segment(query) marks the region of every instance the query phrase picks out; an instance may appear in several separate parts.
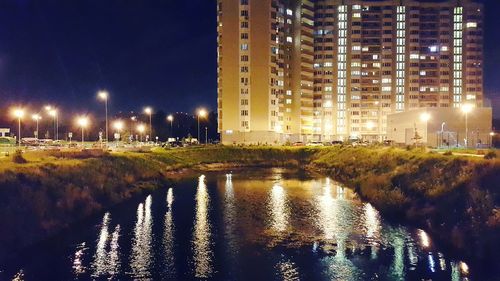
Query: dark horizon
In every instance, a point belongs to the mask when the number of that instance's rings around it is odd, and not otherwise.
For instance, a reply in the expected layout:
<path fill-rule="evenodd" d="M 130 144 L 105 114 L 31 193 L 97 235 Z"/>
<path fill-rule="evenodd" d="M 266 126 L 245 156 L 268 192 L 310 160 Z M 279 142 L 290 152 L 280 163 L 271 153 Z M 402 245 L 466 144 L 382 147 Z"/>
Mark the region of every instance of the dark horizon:
<path fill-rule="evenodd" d="M 168 1 L 100 1 L 96 0 L 63 2 L 54 0 L 43 3 L 29 0 L 17 1 L 3 1 L 0 5 L 0 107 L 1 113 L 0 120 L 8 119 L 6 109 L 14 105 L 22 105 L 36 111 L 46 104 L 57 104 L 68 118 L 85 112 L 99 117 L 103 116 L 103 104 L 96 99 L 97 90 L 106 89 L 110 94 L 109 104 L 111 113 L 122 111 L 141 111 L 144 106 L 150 106 L 167 113 L 184 111 L 192 114 L 200 105 L 212 111 L 216 110 L 217 83 L 216 0 Z M 495 117 L 500 119 L 500 81 L 497 77 L 500 72 L 500 54 L 496 49 L 500 44 L 499 30 L 500 18 L 495 13 L 500 10 L 500 2 L 484 0 L 485 5 L 484 96 L 491 100 Z"/>

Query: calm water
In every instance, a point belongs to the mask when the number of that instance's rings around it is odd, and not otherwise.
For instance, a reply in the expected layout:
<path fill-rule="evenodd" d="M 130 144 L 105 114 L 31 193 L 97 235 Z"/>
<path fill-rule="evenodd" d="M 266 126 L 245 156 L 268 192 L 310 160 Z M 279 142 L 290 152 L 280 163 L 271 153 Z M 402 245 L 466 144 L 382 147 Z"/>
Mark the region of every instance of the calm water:
<path fill-rule="evenodd" d="M 18 259 L 10 261 L 1 267 L 0 279 L 33 280 L 196 280 L 432 280 L 472 280 L 467 264 L 447 257 L 424 231 L 387 223 L 371 205 L 360 201 L 352 191 L 327 178 L 302 178 L 289 171 L 276 169 L 263 171 L 251 171 L 200 175 L 198 179 L 188 180 L 129 202 L 107 212 L 91 223 L 84 223 L 54 240 L 32 249 Z"/>

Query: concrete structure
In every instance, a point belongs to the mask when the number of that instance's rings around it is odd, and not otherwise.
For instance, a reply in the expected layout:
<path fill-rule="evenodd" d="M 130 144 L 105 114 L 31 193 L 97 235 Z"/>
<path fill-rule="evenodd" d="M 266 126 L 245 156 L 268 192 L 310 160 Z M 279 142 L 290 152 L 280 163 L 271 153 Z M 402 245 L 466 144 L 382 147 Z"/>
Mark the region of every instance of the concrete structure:
<path fill-rule="evenodd" d="M 218 96 L 219 130 L 223 143 L 277 143 L 285 141 L 342 140 L 355 136 L 370 140 L 384 140 L 387 134 L 387 114 L 423 108 L 458 108 L 464 103 L 474 104 L 478 108 L 483 106 L 483 30 L 483 6 L 470 0 L 450 0 L 436 3 L 407 0 L 393 0 L 375 1 L 353 0 L 218 0 Z"/>
<path fill-rule="evenodd" d="M 468 148 L 491 146 L 492 118 L 492 108 L 474 108 L 467 115 L 467 129 L 466 126 L 466 115 L 460 108 L 421 108 L 415 110 L 387 115 L 388 126 L 387 139 L 393 141 L 397 144 L 402 144 L 411 145 L 418 143 L 426 146 L 437 147 L 465 147 L 467 138 L 469 143 Z"/>
<path fill-rule="evenodd" d="M 9 137 L 10 131 L 10 129 L 8 128 L 0 128 L 0 137 Z"/>

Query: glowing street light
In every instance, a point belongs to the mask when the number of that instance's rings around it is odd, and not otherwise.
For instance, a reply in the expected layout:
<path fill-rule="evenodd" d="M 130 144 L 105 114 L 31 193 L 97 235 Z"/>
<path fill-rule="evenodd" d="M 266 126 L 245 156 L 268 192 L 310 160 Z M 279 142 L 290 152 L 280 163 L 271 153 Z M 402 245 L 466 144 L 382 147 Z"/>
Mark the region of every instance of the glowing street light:
<path fill-rule="evenodd" d="M 167 116 L 167 121 L 169 121 L 171 126 L 171 135 L 173 138 L 173 122 L 174 118 L 172 114 L 171 114 Z"/>
<path fill-rule="evenodd" d="M 207 114 L 207 111 L 205 109 L 201 108 L 202 109 L 198 109 L 197 115 L 198 131 L 198 142 L 200 142 L 200 117 L 203 118 L 205 118 Z"/>
<path fill-rule="evenodd" d="M 39 114 L 33 114 L 32 117 L 32 119 L 36 121 L 36 131 L 35 136 L 38 141 L 39 135 L 39 120 L 43 119 L 42 118 Z"/>
<path fill-rule="evenodd" d="M 13 116 L 17 118 L 18 120 L 18 145 L 20 148 L 21 144 L 21 120 L 24 116 L 25 113 L 23 109 L 19 108 L 15 108 L 14 110 L 13 108 Z"/>
<path fill-rule="evenodd" d="M 121 131 L 123 130 L 124 126 L 124 122 L 121 120 L 117 120 L 113 123 L 113 127 L 116 131 L 118 135 L 118 138 L 114 138 L 118 140 L 119 140 L 121 136 Z"/>
<path fill-rule="evenodd" d="M 375 126 L 375 125 L 372 121 L 368 121 L 366 125 L 367 129 L 371 131 Z"/>
<path fill-rule="evenodd" d="M 137 130 L 140 134 L 141 139 L 140 139 L 142 143 L 143 132 L 144 133 L 146 129 L 146 128 L 144 124 L 140 124 L 137 126 Z"/>
<path fill-rule="evenodd" d="M 473 109 L 473 105 L 469 103 L 465 103 L 467 104 L 462 104 L 461 109 L 461 110 L 465 115 L 465 146 L 467 149 L 469 144 L 468 141 L 468 115 Z"/>
<path fill-rule="evenodd" d="M 108 138 L 108 101 L 109 95 L 107 91 L 99 91 L 98 94 L 98 98 L 105 102 L 105 122 L 106 130 L 105 128 L 106 136 L 106 144 L 107 146 Z"/>
<path fill-rule="evenodd" d="M 144 113 L 148 115 L 149 115 L 149 128 L 150 138 L 154 137 L 153 136 L 152 129 L 152 115 L 153 111 L 151 107 L 147 107 L 144 109 Z"/>
<path fill-rule="evenodd" d="M 82 116 L 77 119 L 77 124 L 81 127 L 82 141 L 82 147 L 84 144 L 84 129 L 89 125 L 89 121 L 87 117 L 83 116 Z"/>
<path fill-rule="evenodd" d="M 420 115 L 420 120 L 423 122 L 427 122 L 431 119 L 431 115 L 429 113 L 425 112 Z"/>

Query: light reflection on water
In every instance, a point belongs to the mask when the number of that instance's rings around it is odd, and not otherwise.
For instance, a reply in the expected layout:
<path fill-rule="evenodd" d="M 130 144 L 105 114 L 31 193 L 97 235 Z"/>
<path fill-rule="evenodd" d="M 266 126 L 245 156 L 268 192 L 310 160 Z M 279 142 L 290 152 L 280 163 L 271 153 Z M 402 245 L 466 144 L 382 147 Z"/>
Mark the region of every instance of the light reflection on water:
<path fill-rule="evenodd" d="M 200 176 L 196 182 L 190 181 L 155 193 L 138 202 L 129 204 L 123 213 L 107 212 L 97 224 L 97 228 L 89 227 L 92 239 L 75 241 L 71 247 L 69 270 L 70 278 L 58 276 L 44 280 L 131 280 L 196 280 L 200 279 L 219 280 L 340 280 L 344 281 L 365 280 L 442 280 L 465 281 L 470 272 L 466 263 L 451 260 L 437 248 L 431 237 L 424 231 L 387 223 L 378 211 L 371 205 L 360 200 L 352 190 L 345 188 L 329 178 L 300 180 L 275 171 L 270 174 L 235 173 Z M 29 268 L 13 271 L 10 279 L 18 272 L 18 280 L 23 280 L 24 272 L 30 273 Z"/>
<path fill-rule="evenodd" d="M 166 198 L 167 206 L 167 210 L 165 215 L 163 240 L 164 248 L 163 256 L 165 265 L 164 272 L 165 277 L 172 280 L 176 279 L 175 260 L 174 244 L 175 244 L 173 215 L 172 210 L 173 200 L 174 202 L 173 188 L 169 188 L 167 192 L 167 200 Z"/>
<path fill-rule="evenodd" d="M 213 253 L 211 247 L 211 227 L 208 213 L 210 201 L 209 195 L 205 181 L 205 176 L 201 175 L 198 180 L 198 184 L 196 196 L 196 213 L 193 237 L 193 251 L 194 269 L 195 277 L 202 278 L 209 278 L 213 272 L 212 265 L 212 259 Z"/>
<path fill-rule="evenodd" d="M 130 273 L 133 278 L 144 280 L 151 280 L 151 266 L 153 261 L 152 234 L 152 215 L 151 211 L 152 197 L 150 194 L 146 199 L 144 203 L 139 204 L 137 211 L 137 217 L 132 244 L 132 251 L 130 257 Z"/>
<path fill-rule="evenodd" d="M 283 187 L 278 184 L 274 184 L 271 190 L 271 194 L 269 202 L 270 216 L 270 223 L 271 223 L 270 227 L 274 230 L 278 232 L 282 232 L 286 230 L 288 225 L 289 209 L 287 204 L 287 200 L 285 192 Z"/>

